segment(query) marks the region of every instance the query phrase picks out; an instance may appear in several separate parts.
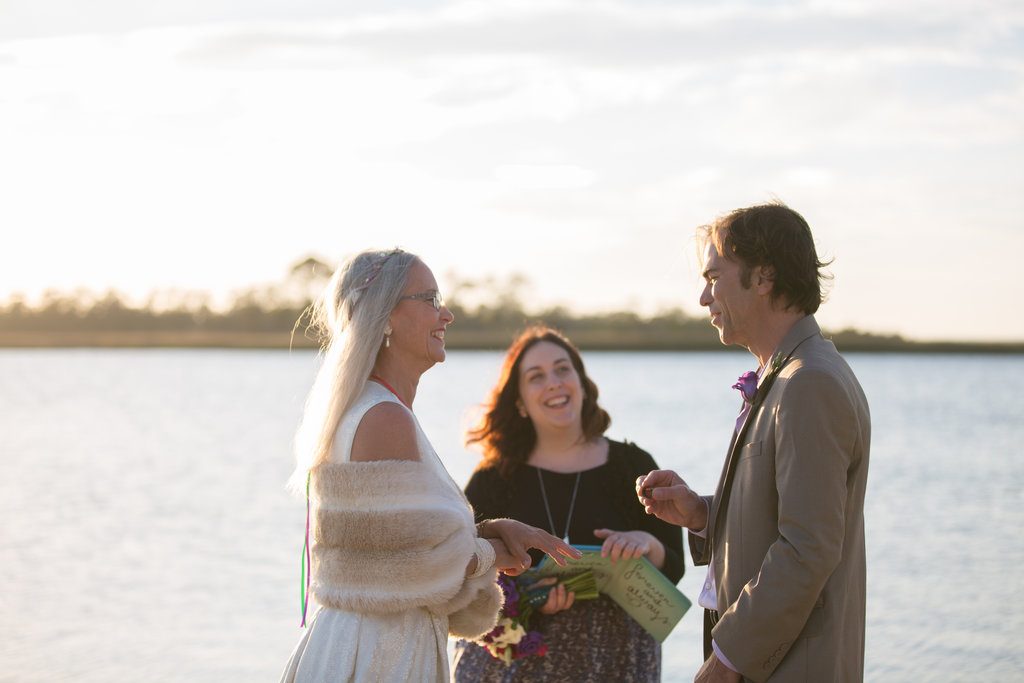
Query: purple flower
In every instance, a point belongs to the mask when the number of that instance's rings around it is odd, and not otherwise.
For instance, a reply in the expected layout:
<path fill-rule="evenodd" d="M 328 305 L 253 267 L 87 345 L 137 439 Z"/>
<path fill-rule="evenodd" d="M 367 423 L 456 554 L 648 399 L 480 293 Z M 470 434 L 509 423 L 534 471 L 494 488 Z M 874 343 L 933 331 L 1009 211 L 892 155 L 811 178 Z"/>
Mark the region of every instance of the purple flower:
<path fill-rule="evenodd" d="M 747 371 L 740 376 L 737 382 L 731 387 L 740 391 L 745 402 L 752 403 L 757 392 L 758 376 L 755 371 Z"/>
<path fill-rule="evenodd" d="M 499 574 L 498 584 L 504 595 L 503 611 L 506 617 L 515 617 L 519 615 L 519 593 L 514 579 L 503 574 Z"/>
<path fill-rule="evenodd" d="M 540 632 L 536 631 L 529 631 L 519 642 L 515 648 L 515 657 L 516 659 L 539 654 L 544 654 L 540 651 L 544 648 L 543 638 Z"/>

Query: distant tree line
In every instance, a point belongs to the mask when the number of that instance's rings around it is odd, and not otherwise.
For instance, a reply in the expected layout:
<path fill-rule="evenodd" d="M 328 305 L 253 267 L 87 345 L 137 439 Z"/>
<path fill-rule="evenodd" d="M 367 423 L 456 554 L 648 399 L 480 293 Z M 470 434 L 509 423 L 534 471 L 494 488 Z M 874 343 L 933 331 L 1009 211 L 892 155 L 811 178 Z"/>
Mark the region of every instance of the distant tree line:
<path fill-rule="evenodd" d="M 226 306 L 213 306 L 207 293 L 170 291 L 156 292 L 142 305 L 131 305 L 116 291 L 99 295 L 82 290 L 71 293 L 48 292 L 33 306 L 17 295 L 0 304 L 0 346 L 152 346 L 313 347 L 319 342 L 307 329 L 306 308 L 328 280 L 332 268 L 312 256 L 292 265 L 285 281 L 236 291 Z M 449 348 L 503 349 L 518 331 L 530 323 L 541 322 L 560 329 L 584 349 L 684 350 L 722 350 L 717 334 L 704 317 L 694 318 L 678 307 L 648 317 L 625 311 L 580 315 L 560 307 L 537 311 L 524 310 L 522 291 L 530 285 L 521 275 L 472 281 L 448 273 L 447 279 L 451 284 L 448 303 L 458 322 L 450 328 L 446 341 Z M 1024 352 L 1024 345 L 1000 344 L 915 343 L 896 336 L 886 336 L 846 329 L 830 335 L 842 350 Z"/>

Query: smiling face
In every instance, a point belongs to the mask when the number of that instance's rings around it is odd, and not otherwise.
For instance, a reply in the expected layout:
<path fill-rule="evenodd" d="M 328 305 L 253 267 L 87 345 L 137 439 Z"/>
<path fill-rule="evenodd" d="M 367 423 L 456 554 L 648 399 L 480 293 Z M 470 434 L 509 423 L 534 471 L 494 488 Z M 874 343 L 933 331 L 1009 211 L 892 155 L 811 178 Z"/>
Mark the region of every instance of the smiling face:
<path fill-rule="evenodd" d="M 429 295 L 438 292 L 438 285 L 431 270 L 418 259 L 410 266 L 402 293 L 403 298 L 413 295 L 420 297 L 415 299 L 402 298 L 391 314 L 389 321 L 392 329 L 389 352 L 425 370 L 434 364 L 445 360 L 445 328 L 453 322 L 454 317 L 449 309 L 443 305 L 437 311 L 429 299 Z"/>
<path fill-rule="evenodd" d="M 764 304 L 756 286 L 744 287 L 741 281 L 741 265 L 737 261 L 726 258 L 719 253 L 713 241 L 709 240 L 704 252 L 704 272 L 705 286 L 700 297 L 700 305 L 708 308 L 712 325 L 718 329 L 723 344 L 736 344 L 749 347 L 757 332 L 760 315 Z M 756 282 L 760 273 L 753 273 Z"/>
<path fill-rule="evenodd" d="M 521 358 L 518 379 L 520 404 L 538 431 L 548 428 L 561 429 L 571 428 L 582 429 L 581 415 L 584 393 L 579 376 L 567 351 L 557 344 L 547 341 L 540 341 L 528 349 Z"/>

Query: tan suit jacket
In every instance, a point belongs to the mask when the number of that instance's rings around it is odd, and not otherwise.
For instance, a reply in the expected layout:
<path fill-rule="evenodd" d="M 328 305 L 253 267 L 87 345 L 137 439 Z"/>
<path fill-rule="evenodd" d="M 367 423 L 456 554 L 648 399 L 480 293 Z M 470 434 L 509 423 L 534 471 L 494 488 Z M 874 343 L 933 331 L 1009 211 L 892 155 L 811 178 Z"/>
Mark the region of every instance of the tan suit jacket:
<path fill-rule="evenodd" d="M 846 682 L 863 680 L 866 569 L 863 509 L 869 459 L 870 419 L 866 398 L 854 374 L 830 341 L 823 339 L 813 315 L 796 322 L 776 352 L 788 360 L 757 407 L 757 401 L 731 446 L 715 496 L 708 499 L 710 513 L 706 539 L 688 534 L 696 565 L 713 562 L 720 618 L 711 633 L 722 652 L 747 680 L 758 681 Z M 764 386 L 770 372 L 767 368 L 760 381 Z"/>

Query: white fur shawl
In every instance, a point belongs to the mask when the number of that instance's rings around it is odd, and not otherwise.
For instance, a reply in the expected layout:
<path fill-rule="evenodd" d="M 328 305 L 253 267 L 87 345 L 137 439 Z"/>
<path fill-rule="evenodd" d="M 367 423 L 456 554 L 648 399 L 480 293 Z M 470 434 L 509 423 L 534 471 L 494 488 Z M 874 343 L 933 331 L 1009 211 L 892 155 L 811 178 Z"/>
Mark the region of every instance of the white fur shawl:
<path fill-rule="evenodd" d="M 344 610 L 368 613 L 393 613 L 421 606 L 449 618 L 449 631 L 454 636 L 473 638 L 494 628 L 502 599 L 494 568 L 477 578 L 467 579 L 464 572 L 476 549 L 476 534 L 471 507 L 451 482 L 442 480 L 430 466 L 418 461 L 386 461 L 327 463 L 313 470 L 311 499 L 316 508 L 312 553 L 312 593 L 320 604 Z"/>

